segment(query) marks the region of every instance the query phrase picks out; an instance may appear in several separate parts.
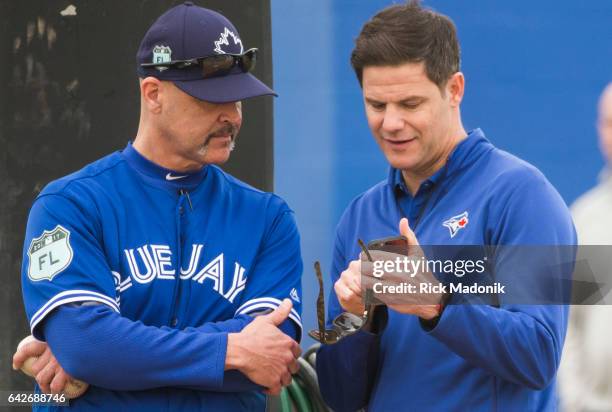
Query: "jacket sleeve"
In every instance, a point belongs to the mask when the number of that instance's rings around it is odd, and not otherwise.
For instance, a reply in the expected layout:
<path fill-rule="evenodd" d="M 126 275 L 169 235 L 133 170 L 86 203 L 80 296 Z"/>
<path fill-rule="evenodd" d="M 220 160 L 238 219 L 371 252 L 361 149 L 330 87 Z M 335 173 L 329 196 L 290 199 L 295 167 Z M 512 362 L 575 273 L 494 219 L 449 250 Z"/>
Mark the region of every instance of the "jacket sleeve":
<path fill-rule="evenodd" d="M 89 305 L 73 306 L 63 305 L 49 315 L 43 325 L 45 338 L 57 360 L 67 373 L 90 384 L 113 390 L 140 390 L 168 386 L 185 386 L 207 390 L 221 390 L 223 386 L 227 340 L 227 332 L 202 333 L 158 328 L 125 318 L 104 305 Z"/>
<path fill-rule="evenodd" d="M 228 333 L 238 332 L 253 320 L 250 316 L 244 315 L 225 321 L 205 324 L 199 327 L 180 330 L 164 327 L 158 328 L 122 317 L 111 309 L 102 305 L 85 305 L 77 306 L 63 305 L 50 314 L 43 324 L 45 337 L 54 355 L 67 373 L 90 384 L 113 390 L 141 390 L 167 386 L 188 387 L 193 389 L 223 392 L 238 392 L 264 389 L 236 370 L 225 370 L 225 359 Z M 290 321 L 281 330 L 294 338 L 297 332 Z"/>

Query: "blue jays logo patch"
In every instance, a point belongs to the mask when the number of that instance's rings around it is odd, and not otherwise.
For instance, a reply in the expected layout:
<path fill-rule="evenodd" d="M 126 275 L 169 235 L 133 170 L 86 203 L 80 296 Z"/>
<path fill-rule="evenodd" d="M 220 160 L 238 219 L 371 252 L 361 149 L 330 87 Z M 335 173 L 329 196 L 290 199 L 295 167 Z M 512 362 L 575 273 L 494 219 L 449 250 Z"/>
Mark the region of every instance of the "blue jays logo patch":
<path fill-rule="evenodd" d="M 458 232 L 460 230 L 466 227 L 469 222 L 468 216 L 468 212 L 466 211 L 449 219 L 441 224 L 449 229 L 451 238 L 453 238 Z"/>

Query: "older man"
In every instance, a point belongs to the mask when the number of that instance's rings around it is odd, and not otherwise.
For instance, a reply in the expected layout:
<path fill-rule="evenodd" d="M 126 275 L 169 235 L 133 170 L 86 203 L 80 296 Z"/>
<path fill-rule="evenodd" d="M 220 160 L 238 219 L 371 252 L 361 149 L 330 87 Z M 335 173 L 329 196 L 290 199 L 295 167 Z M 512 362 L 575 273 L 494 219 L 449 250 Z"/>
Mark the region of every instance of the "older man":
<path fill-rule="evenodd" d="M 535 167 L 493 146 L 479 129 L 466 131 L 461 122 L 460 106 L 465 90 L 465 77 L 460 71 L 460 53 L 455 27 L 449 18 L 412 2 L 383 9 L 363 26 L 350 59 L 361 86 L 367 120 L 373 136 L 390 165 L 389 178 L 360 195 L 348 206 L 337 228 L 332 269 L 333 290 L 330 297 L 330 320 L 343 311 L 363 315 L 359 238 L 369 240 L 401 234 L 413 245 L 575 245 L 575 233 L 567 208 L 558 193 Z M 363 329 L 333 344 L 321 346 L 316 360 L 321 392 L 335 411 L 350 411 L 366 407 L 368 411 L 492 411 L 536 411 L 556 409 L 555 376 L 561 354 L 567 321 L 567 307 L 517 304 L 502 296 L 500 305 L 455 305 L 455 296 L 440 300 L 439 304 L 423 305 L 391 304 L 376 309 L 373 322 L 366 322 Z M 528 267 L 518 265 L 504 280 L 511 281 L 512 273 L 523 276 Z M 554 276 L 545 287 L 556 288 L 560 284 Z"/>
<path fill-rule="evenodd" d="M 612 316 L 612 307 L 606 305 L 588 306 L 583 304 L 571 307 L 566 346 L 559 371 L 559 377 L 561 404 L 565 411 L 580 412 L 612 410 L 612 371 L 609 366 L 612 361 L 612 352 L 609 343 L 612 338 L 612 330 L 609 323 Z M 605 169 L 601 172 L 599 184 L 577 199 L 571 208 L 580 244 L 596 248 L 607 254 L 605 250 L 612 245 L 612 228 L 609 223 L 609 214 L 612 208 L 612 82 L 603 91 L 599 100 L 597 129 L 600 149 L 606 163 Z"/>
<path fill-rule="evenodd" d="M 241 100 L 275 93 L 249 73 L 255 63 L 257 49 L 246 50 L 236 28 L 222 15 L 187 2 L 164 13 L 146 33 L 137 55 L 141 97 L 140 121 L 137 136 L 125 149 L 98 160 L 79 171 L 49 184 L 35 200 L 28 219 L 22 274 L 25 306 L 33 335 L 49 344 L 32 344 L 15 354 L 15 367 L 21 367 L 26 357 L 43 354 L 32 370 L 43 391 L 61 392 L 68 374 L 91 385 L 84 395 L 71 401 L 70 407 L 77 410 L 264 410 L 264 392 L 277 393 L 290 382 L 299 357 L 301 272 L 299 237 L 291 209 L 277 196 L 251 188 L 215 166 L 228 160 L 242 122 Z"/>

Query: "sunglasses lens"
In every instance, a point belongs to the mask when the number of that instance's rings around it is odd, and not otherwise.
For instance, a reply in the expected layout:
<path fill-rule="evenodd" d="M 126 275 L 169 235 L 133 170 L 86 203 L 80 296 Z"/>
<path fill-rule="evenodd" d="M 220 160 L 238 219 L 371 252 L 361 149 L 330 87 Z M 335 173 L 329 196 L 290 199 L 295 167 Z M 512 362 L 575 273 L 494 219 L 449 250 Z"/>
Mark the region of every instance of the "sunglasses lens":
<path fill-rule="evenodd" d="M 360 329 L 363 325 L 363 319 L 351 313 L 345 312 L 338 316 L 334 319 L 333 323 L 338 329 L 341 334 L 350 334 L 354 333 Z"/>
<path fill-rule="evenodd" d="M 216 56 L 211 56 L 204 59 L 201 62 L 202 73 L 204 77 L 212 77 L 224 75 L 230 71 L 234 65 L 234 57 L 230 55 L 225 55 L 221 54 Z"/>
<path fill-rule="evenodd" d="M 323 343 L 325 343 L 321 341 L 321 336 L 319 330 L 318 330 L 312 329 L 314 330 L 310 330 L 308 334 L 309 334 L 310 337 L 319 342 Z"/>
<path fill-rule="evenodd" d="M 333 344 L 338 342 L 342 337 L 334 330 L 325 330 L 324 333 L 325 336 L 322 337 L 319 330 L 317 329 L 309 331 L 309 336 L 315 340 L 321 343 L 326 344 Z"/>
<path fill-rule="evenodd" d="M 238 65 L 243 72 L 250 72 L 255 68 L 257 52 L 257 49 L 251 49 L 241 55 L 221 54 L 200 59 L 199 62 L 202 72 L 203 77 L 207 78 L 226 75 L 233 69 L 235 65 Z"/>
<path fill-rule="evenodd" d="M 250 72 L 254 70 L 255 69 L 257 54 L 257 49 L 251 49 L 242 55 L 241 60 L 241 67 L 244 72 Z"/>

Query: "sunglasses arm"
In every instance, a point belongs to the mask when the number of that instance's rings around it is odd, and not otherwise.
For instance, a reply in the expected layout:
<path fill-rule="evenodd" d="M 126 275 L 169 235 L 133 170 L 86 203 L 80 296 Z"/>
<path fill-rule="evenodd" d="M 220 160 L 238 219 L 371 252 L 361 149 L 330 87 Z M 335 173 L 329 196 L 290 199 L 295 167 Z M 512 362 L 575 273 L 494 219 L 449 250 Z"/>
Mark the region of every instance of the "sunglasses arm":
<path fill-rule="evenodd" d="M 388 317 L 388 310 L 387 306 L 383 305 L 368 305 L 364 313 L 364 324 L 362 328 L 363 331 L 375 334 L 379 334 L 383 332 L 387 325 Z"/>

